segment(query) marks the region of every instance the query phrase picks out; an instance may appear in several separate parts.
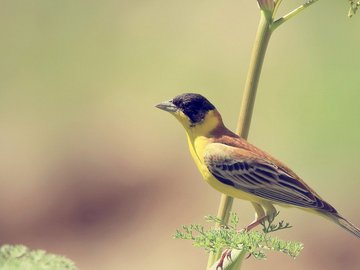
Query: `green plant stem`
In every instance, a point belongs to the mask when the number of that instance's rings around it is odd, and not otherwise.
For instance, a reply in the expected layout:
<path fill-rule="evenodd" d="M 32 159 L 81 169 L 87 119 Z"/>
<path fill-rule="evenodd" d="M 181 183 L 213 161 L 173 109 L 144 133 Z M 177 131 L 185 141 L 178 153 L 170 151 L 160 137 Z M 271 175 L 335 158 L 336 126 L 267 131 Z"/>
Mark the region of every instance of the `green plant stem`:
<path fill-rule="evenodd" d="M 270 26 L 272 22 L 271 18 L 267 17 L 263 11 L 261 13 L 260 20 L 252 53 L 244 91 L 241 104 L 237 127 L 236 131 L 242 138 L 247 139 L 248 137 L 251 121 L 255 100 L 257 89 L 262 67 L 264 61 L 265 55 L 269 40 L 271 35 Z"/>
<path fill-rule="evenodd" d="M 272 23 L 271 29 L 272 31 L 274 30 L 285 22 L 292 18 L 311 5 L 317 2 L 319 0 L 309 0 L 309 1 L 303 4 L 297 8 L 285 15 L 280 18 Z"/>
<path fill-rule="evenodd" d="M 277 2 L 275 3 L 275 7 L 273 13 L 273 20 L 276 13 L 277 13 L 278 9 L 280 6 L 282 2 L 282 0 L 278 0 L 274 2 Z"/>
<path fill-rule="evenodd" d="M 261 10 L 260 20 L 251 57 L 250 63 L 244 90 L 239 118 L 237 126 L 237 132 L 242 138 L 247 139 L 249 131 L 253 109 L 255 101 L 256 93 L 257 88 L 265 55 L 269 40 L 272 32 L 270 29 L 273 17 Z M 229 214 L 231 210 L 233 200 L 234 199 L 224 194 L 222 194 L 217 217 L 222 220 L 226 224 L 228 221 Z M 209 269 L 220 256 L 220 254 L 215 254 L 211 253 L 209 257 L 207 266 Z"/>
<path fill-rule="evenodd" d="M 222 219 L 222 224 L 226 224 L 227 224 L 234 199 L 231 197 L 224 194 L 222 194 L 220 200 L 217 216 L 221 221 Z M 214 262 L 217 261 L 221 254 L 220 250 L 218 253 L 211 252 L 208 259 L 207 269 L 209 269 L 212 265 L 213 267 Z M 218 228 L 221 224 L 216 224 Z"/>

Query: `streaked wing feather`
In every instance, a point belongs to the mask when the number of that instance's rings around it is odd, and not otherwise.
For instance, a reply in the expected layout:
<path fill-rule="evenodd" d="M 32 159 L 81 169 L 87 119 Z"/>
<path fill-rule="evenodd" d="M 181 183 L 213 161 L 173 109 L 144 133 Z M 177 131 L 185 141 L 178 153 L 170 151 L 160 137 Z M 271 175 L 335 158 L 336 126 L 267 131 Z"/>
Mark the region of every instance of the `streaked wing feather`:
<path fill-rule="evenodd" d="M 322 200 L 298 179 L 290 174 L 283 168 L 266 159 L 253 157 L 250 158 L 245 155 L 236 155 L 222 151 L 218 153 L 209 153 L 205 154 L 204 161 L 212 175 L 221 182 L 225 184 L 273 202 L 283 204 L 288 204 L 299 207 L 310 208 L 322 210 L 329 212 L 336 213 L 336 210 L 330 205 Z"/>

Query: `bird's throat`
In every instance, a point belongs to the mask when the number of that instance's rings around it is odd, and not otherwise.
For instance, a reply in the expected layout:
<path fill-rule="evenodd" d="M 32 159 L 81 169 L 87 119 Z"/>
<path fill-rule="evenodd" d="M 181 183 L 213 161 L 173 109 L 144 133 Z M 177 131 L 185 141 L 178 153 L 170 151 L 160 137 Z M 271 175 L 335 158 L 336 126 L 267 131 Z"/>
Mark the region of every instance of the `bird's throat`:
<path fill-rule="evenodd" d="M 204 119 L 201 123 L 187 129 L 186 130 L 189 147 L 192 156 L 195 162 L 201 171 L 201 169 L 203 162 L 204 151 L 206 146 L 213 138 L 214 132 L 220 128 L 224 127 L 220 114 L 215 110 L 213 110 L 208 112 Z"/>
<path fill-rule="evenodd" d="M 217 111 L 218 110 L 212 110 L 207 113 L 202 122 L 192 126 L 186 129 L 186 131 L 191 139 L 194 140 L 198 137 L 209 137 L 213 134 L 214 130 L 219 129 L 219 127 L 223 127 L 223 124 L 222 119 L 220 115 Z"/>

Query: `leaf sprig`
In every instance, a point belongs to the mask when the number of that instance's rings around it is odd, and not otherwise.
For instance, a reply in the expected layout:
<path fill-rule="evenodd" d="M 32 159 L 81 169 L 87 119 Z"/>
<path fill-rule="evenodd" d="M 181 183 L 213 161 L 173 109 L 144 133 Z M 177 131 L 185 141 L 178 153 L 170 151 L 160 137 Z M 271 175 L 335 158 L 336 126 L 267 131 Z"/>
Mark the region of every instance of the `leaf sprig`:
<path fill-rule="evenodd" d="M 218 228 L 212 227 L 206 230 L 203 225 L 195 224 L 182 226 L 182 230 L 177 230 L 174 236 L 177 239 L 192 240 L 195 247 L 202 247 L 208 252 L 217 252 L 224 249 L 234 249 L 244 251 L 248 253 L 257 259 L 265 259 L 266 255 L 265 251 L 269 250 L 281 252 L 294 258 L 298 256 L 303 248 L 303 244 L 298 242 L 289 241 L 285 241 L 273 236 L 269 235 L 269 233 L 280 230 L 290 228 L 289 223 L 285 223 L 281 221 L 277 224 L 273 224 L 274 220 L 278 213 L 263 224 L 263 232 L 255 231 L 246 232 L 245 230 L 236 230 L 240 218 L 234 213 L 231 213 L 230 221 L 229 225 Z M 221 219 L 211 216 L 204 217 L 208 222 L 217 223 L 221 223 Z"/>
<path fill-rule="evenodd" d="M 350 10 L 349 8 L 348 16 L 351 17 L 356 14 L 356 13 L 358 10 L 360 6 L 360 1 L 348 0 L 350 5 Z"/>
<path fill-rule="evenodd" d="M 4 245 L 0 247 L 0 269 L 3 270 L 62 270 L 75 270 L 77 269 L 74 263 L 65 257 L 48 253 L 42 250 L 31 250 L 26 247 L 22 245 Z"/>
<path fill-rule="evenodd" d="M 275 219 L 279 214 L 281 212 L 276 212 L 275 214 L 265 219 L 260 223 L 263 227 L 263 229 L 262 229 L 265 234 L 273 232 L 284 229 L 292 228 L 292 226 L 287 222 L 281 221 L 277 224 L 273 224 L 273 223 Z"/>

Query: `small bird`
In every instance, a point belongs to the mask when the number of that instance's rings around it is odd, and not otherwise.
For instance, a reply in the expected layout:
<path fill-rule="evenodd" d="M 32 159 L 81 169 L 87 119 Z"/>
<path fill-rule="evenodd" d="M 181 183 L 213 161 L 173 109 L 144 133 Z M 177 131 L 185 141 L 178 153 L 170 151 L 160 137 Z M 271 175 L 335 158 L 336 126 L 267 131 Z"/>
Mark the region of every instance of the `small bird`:
<path fill-rule="evenodd" d="M 340 215 L 335 208 L 325 201 L 297 175 L 288 167 L 270 155 L 249 143 L 225 127 L 220 114 L 214 106 L 203 95 L 192 93 L 187 93 L 176 96 L 172 100 L 160 103 L 156 107 L 172 114 L 185 128 L 191 154 L 204 179 L 215 189 L 229 196 L 249 201 L 253 204 L 256 213 L 254 221 L 246 227 L 249 231 L 265 219 L 273 216 L 277 213 L 274 204 L 286 207 L 296 207 L 319 215 L 331 220 L 356 236 L 360 238 L 360 230 Z"/>

